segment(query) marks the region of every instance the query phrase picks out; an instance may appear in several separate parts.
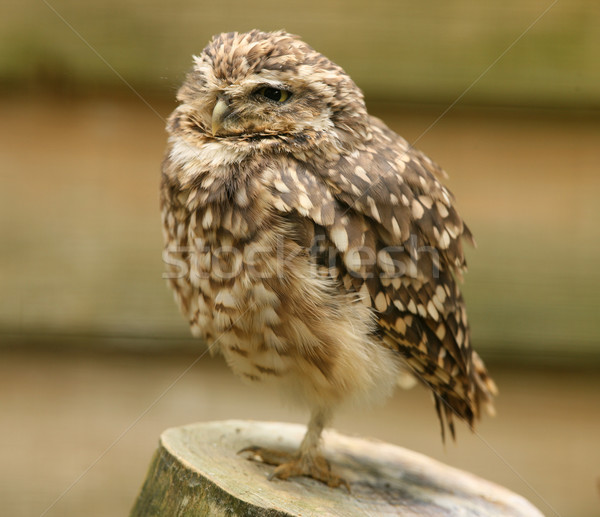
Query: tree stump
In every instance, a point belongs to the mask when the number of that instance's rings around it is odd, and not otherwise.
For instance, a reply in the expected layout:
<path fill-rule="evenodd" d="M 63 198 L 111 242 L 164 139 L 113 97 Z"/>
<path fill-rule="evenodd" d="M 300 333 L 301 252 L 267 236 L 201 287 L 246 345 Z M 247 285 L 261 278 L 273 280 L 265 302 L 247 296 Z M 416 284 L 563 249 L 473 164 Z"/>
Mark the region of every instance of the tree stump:
<path fill-rule="evenodd" d="M 250 444 L 295 452 L 305 432 L 304 426 L 290 424 L 243 421 L 223 421 L 188 425 L 169 429 L 162 433 L 159 446 L 130 517 L 265 516 L 273 517 L 310 516 L 328 517 L 383 516 L 442 516 L 455 515 L 477 517 L 487 516 L 540 517 L 542 513 L 523 498 L 502 487 L 419 454 L 393 445 L 371 440 L 345 436 L 331 430 L 323 433 L 323 450 L 336 472 L 347 480 L 351 488 L 350 494 L 344 487 L 333 489 L 311 479 L 300 477 L 285 481 L 279 480 L 268 481 L 267 477 L 274 467 L 248 460 L 236 452 Z"/>

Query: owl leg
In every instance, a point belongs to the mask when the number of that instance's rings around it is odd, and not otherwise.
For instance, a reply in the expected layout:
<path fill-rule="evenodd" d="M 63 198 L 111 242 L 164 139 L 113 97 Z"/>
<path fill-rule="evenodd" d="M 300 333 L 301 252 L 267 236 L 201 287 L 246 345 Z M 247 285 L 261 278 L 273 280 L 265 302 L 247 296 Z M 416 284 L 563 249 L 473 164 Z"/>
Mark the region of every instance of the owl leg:
<path fill-rule="evenodd" d="M 294 454 L 252 446 L 238 452 L 252 452 L 251 459 L 257 459 L 268 464 L 277 466 L 270 475 L 269 479 L 279 478 L 284 480 L 296 476 L 306 476 L 324 483 L 331 487 L 338 487 L 343 485 L 350 491 L 348 483 L 332 472 L 329 464 L 320 451 L 320 438 L 323 430 L 330 417 L 330 411 L 320 409 L 313 411 L 305 434 L 298 451 Z"/>

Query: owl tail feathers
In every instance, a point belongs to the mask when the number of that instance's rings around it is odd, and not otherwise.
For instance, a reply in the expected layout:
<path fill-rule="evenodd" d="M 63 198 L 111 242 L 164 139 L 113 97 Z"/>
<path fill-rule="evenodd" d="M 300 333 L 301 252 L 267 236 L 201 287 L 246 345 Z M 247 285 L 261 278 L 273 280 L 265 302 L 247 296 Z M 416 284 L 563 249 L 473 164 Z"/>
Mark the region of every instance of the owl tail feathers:
<path fill-rule="evenodd" d="M 435 408 L 440 422 L 442 443 L 445 443 L 446 439 L 446 427 L 449 428 L 453 441 L 457 440 L 453 418 L 454 412 L 445 399 L 441 395 L 434 393 Z"/>
<path fill-rule="evenodd" d="M 482 407 L 490 417 L 495 415 L 495 410 L 493 402 L 493 398 L 498 392 L 496 385 L 489 375 L 483 362 L 477 354 L 473 351 L 471 385 L 469 396 L 465 396 L 463 392 L 450 384 L 443 384 L 436 386 L 433 392 L 435 407 L 440 422 L 442 442 L 445 442 L 447 426 L 454 441 L 456 437 L 454 421 L 454 417 L 464 420 L 470 428 L 474 430 L 475 421 L 479 419 Z"/>
<path fill-rule="evenodd" d="M 496 414 L 495 408 L 493 402 L 493 397 L 498 395 L 498 389 L 494 381 L 489 375 L 483 362 L 477 353 L 473 350 L 472 357 L 472 361 L 474 373 L 475 387 L 475 402 L 477 407 L 481 406 L 485 409 L 487 414 L 494 417 Z"/>
<path fill-rule="evenodd" d="M 448 428 L 453 441 L 457 440 L 454 422 L 454 417 L 456 416 L 463 420 L 472 428 L 475 416 L 473 410 L 472 404 L 467 401 L 463 398 L 458 396 L 451 391 L 446 391 L 439 388 L 433 392 L 434 397 L 435 407 L 440 424 L 442 443 L 446 441 L 446 428 Z"/>

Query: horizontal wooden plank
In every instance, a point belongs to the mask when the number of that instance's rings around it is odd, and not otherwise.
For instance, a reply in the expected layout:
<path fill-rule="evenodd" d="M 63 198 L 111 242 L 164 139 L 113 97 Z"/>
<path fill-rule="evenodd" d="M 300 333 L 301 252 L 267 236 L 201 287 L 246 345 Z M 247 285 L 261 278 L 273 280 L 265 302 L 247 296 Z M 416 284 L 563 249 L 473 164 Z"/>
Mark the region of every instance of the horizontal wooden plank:
<path fill-rule="evenodd" d="M 199 53 L 213 34 L 226 31 L 273 30 L 284 28 L 299 35 L 330 58 L 342 65 L 369 95 L 392 99 L 450 102 L 470 87 L 463 101 L 471 103 L 600 106 L 600 30 L 600 8 L 597 2 L 578 0 L 563 2 L 539 0 L 493 2 L 428 0 L 421 2 L 375 0 L 370 2 L 351 0 L 344 2 L 309 0 L 302 2 L 209 2 L 183 1 L 173 5 L 156 0 L 123 3 L 116 0 L 88 3 L 60 0 L 49 3 L 28 0 L 6 4 L 0 22 L 0 83 L 21 87 L 34 84 L 62 89 L 123 87 L 117 73 L 137 88 L 150 88 L 170 94 L 191 63 L 191 53 Z"/>

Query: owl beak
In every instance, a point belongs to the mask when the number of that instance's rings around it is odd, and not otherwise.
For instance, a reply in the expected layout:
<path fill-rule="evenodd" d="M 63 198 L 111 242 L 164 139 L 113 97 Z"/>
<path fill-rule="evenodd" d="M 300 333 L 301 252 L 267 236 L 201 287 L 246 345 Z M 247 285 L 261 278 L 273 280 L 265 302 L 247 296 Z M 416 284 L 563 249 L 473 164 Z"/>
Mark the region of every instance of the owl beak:
<path fill-rule="evenodd" d="M 226 118 L 231 114 L 232 110 L 228 103 L 223 99 L 219 98 L 213 110 L 212 115 L 212 135 L 216 136 L 223 127 Z"/>

